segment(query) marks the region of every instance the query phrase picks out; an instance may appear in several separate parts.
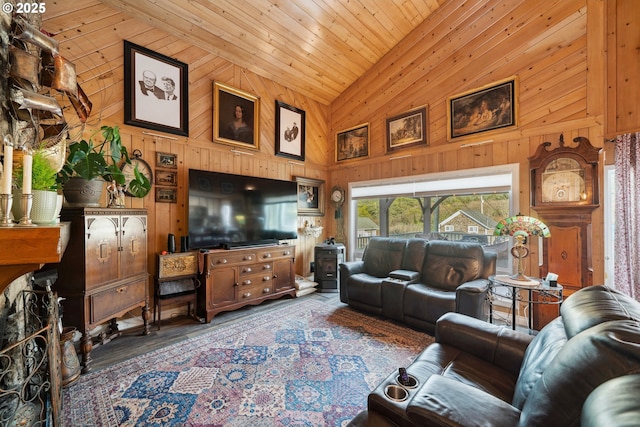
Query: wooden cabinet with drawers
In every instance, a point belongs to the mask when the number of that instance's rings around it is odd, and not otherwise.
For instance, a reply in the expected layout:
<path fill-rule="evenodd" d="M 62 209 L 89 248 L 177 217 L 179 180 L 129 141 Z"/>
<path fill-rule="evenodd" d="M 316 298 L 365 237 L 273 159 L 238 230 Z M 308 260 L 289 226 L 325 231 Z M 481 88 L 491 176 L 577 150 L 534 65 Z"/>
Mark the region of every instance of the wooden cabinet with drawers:
<path fill-rule="evenodd" d="M 204 269 L 201 280 L 203 284 L 198 290 L 198 313 L 209 322 L 217 313 L 234 310 L 249 304 L 258 304 L 268 299 L 273 299 L 288 295 L 295 297 L 294 253 L 296 248 L 292 245 L 279 245 L 275 246 L 226 250 L 210 250 L 204 253 Z"/>
<path fill-rule="evenodd" d="M 82 334 L 82 369 L 84 373 L 90 371 L 91 351 L 94 345 L 103 344 L 120 334 L 116 319 L 137 308 L 142 308 L 143 334 L 149 334 L 149 311 L 147 255 L 147 220 L 146 209 L 67 208 L 62 211 L 61 220 L 71 222 L 70 241 L 61 262 L 57 267 L 58 278 L 53 288 L 63 300 L 62 304 L 63 310 L 62 316 L 64 325 L 76 327 Z M 93 328 L 110 321 L 107 331 L 101 333 L 93 340 L 90 334 Z"/>

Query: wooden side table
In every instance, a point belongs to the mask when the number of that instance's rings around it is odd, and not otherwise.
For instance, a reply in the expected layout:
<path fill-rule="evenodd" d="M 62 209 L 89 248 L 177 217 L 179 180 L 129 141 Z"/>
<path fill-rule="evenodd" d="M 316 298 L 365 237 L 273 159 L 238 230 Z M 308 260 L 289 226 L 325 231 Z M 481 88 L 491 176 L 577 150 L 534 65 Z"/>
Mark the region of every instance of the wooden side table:
<path fill-rule="evenodd" d="M 194 251 L 178 253 L 162 254 L 157 254 L 157 273 L 155 279 L 154 322 L 156 322 L 156 310 L 158 314 L 156 326 L 159 331 L 160 328 L 162 306 L 183 303 L 188 303 L 187 315 L 199 321 L 195 312 L 197 304 L 197 289 L 200 284 L 198 277 L 198 253 Z"/>

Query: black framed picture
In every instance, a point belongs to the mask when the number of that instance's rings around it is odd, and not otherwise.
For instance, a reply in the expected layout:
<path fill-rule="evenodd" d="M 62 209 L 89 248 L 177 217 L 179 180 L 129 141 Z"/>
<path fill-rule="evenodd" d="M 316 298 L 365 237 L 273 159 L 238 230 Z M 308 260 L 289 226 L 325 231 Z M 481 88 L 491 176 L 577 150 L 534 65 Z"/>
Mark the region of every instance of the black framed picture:
<path fill-rule="evenodd" d="M 164 168 L 177 169 L 177 155 L 172 153 L 156 152 L 156 167 Z"/>
<path fill-rule="evenodd" d="M 174 171 L 156 170 L 155 181 L 156 185 L 165 186 L 177 186 L 177 172 Z"/>
<path fill-rule="evenodd" d="M 213 87 L 213 141 L 259 150 L 259 97 L 219 82 L 214 82 Z"/>
<path fill-rule="evenodd" d="M 125 40 L 124 45 L 124 120 L 126 124 L 183 136 L 188 136 L 189 117 L 188 110 L 188 65 L 176 60 Z"/>
<path fill-rule="evenodd" d="M 323 216 L 325 211 L 324 189 L 325 181 L 302 177 L 295 177 L 298 188 L 298 216 Z"/>
<path fill-rule="evenodd" d="M 423 145 L 428 145 L 427 134 L 427 107 L 423 106 L 386 119 L 387 140 L 386 151 L 391 152 L 399 149 Z"/>
<path fill-rule="evenodd" d="M 156 187 L 155 201 L 161 203 L 177 203 L 177 189 L 175 188 Z"/>
<path fill-rule="evenodd" d="M 303 161 L 305 160 L 305 111 L 282 102 L 275 100 L 276 114 L 275 149 L 275 154 L 279 156 L 291 158 Z"/>
<path fill-rule="evenodd" d="M 447 135 L 450 140 L 456 138 L 502 128 L 513 127 L 517 125 L 516 78 L 512 77 L 508 79 L 457 95 L 448 99 L 447 119 L 448 117 Z"/>
<path fill-rule="evenodd" d="M 365 123 L 336 133 L 336 162 L 368 157 L 369 153 L 369 123 Z"/>

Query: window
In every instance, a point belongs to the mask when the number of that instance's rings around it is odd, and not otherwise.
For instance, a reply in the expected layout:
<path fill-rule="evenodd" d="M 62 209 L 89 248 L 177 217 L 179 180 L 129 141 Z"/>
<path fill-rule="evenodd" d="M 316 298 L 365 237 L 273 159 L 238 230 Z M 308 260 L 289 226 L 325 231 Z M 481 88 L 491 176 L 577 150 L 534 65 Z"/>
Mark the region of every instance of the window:
<path fill-rule="evenodd" d="M 348 240 L 355 243 L 348 245 L 350 260 L 360 259 L 363 250 L 372 235 L 389 236 L 406 238 L 415 236 L 451 240 L 477 241 L 489 246 L 499 254 L 498 265 L 499 274 L 511 273 L 511 265 L 507 239 L 493 236 L 493 229 L 498 221 L 518 211 L 517 200 L 510 196 L 518 193 L 518 164 L 502 166 L 373 181 L 351 183 L 349 193 L 350 211 L 358 214 L 349 215 Z"/>

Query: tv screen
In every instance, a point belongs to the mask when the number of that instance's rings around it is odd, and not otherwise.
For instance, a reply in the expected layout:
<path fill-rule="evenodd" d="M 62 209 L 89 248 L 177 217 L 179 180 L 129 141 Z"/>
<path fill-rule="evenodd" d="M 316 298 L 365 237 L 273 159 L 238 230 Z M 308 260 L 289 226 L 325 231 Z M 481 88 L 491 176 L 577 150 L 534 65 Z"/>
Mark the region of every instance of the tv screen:
<path fill-rule="evenodd" d="M 297 238 L 297 182 L 228 174 L 190 169 L 189 173 L 188 204 L 189 249 L 216 248 L 227 248 L 276 243 L 280 240 Z"/>

